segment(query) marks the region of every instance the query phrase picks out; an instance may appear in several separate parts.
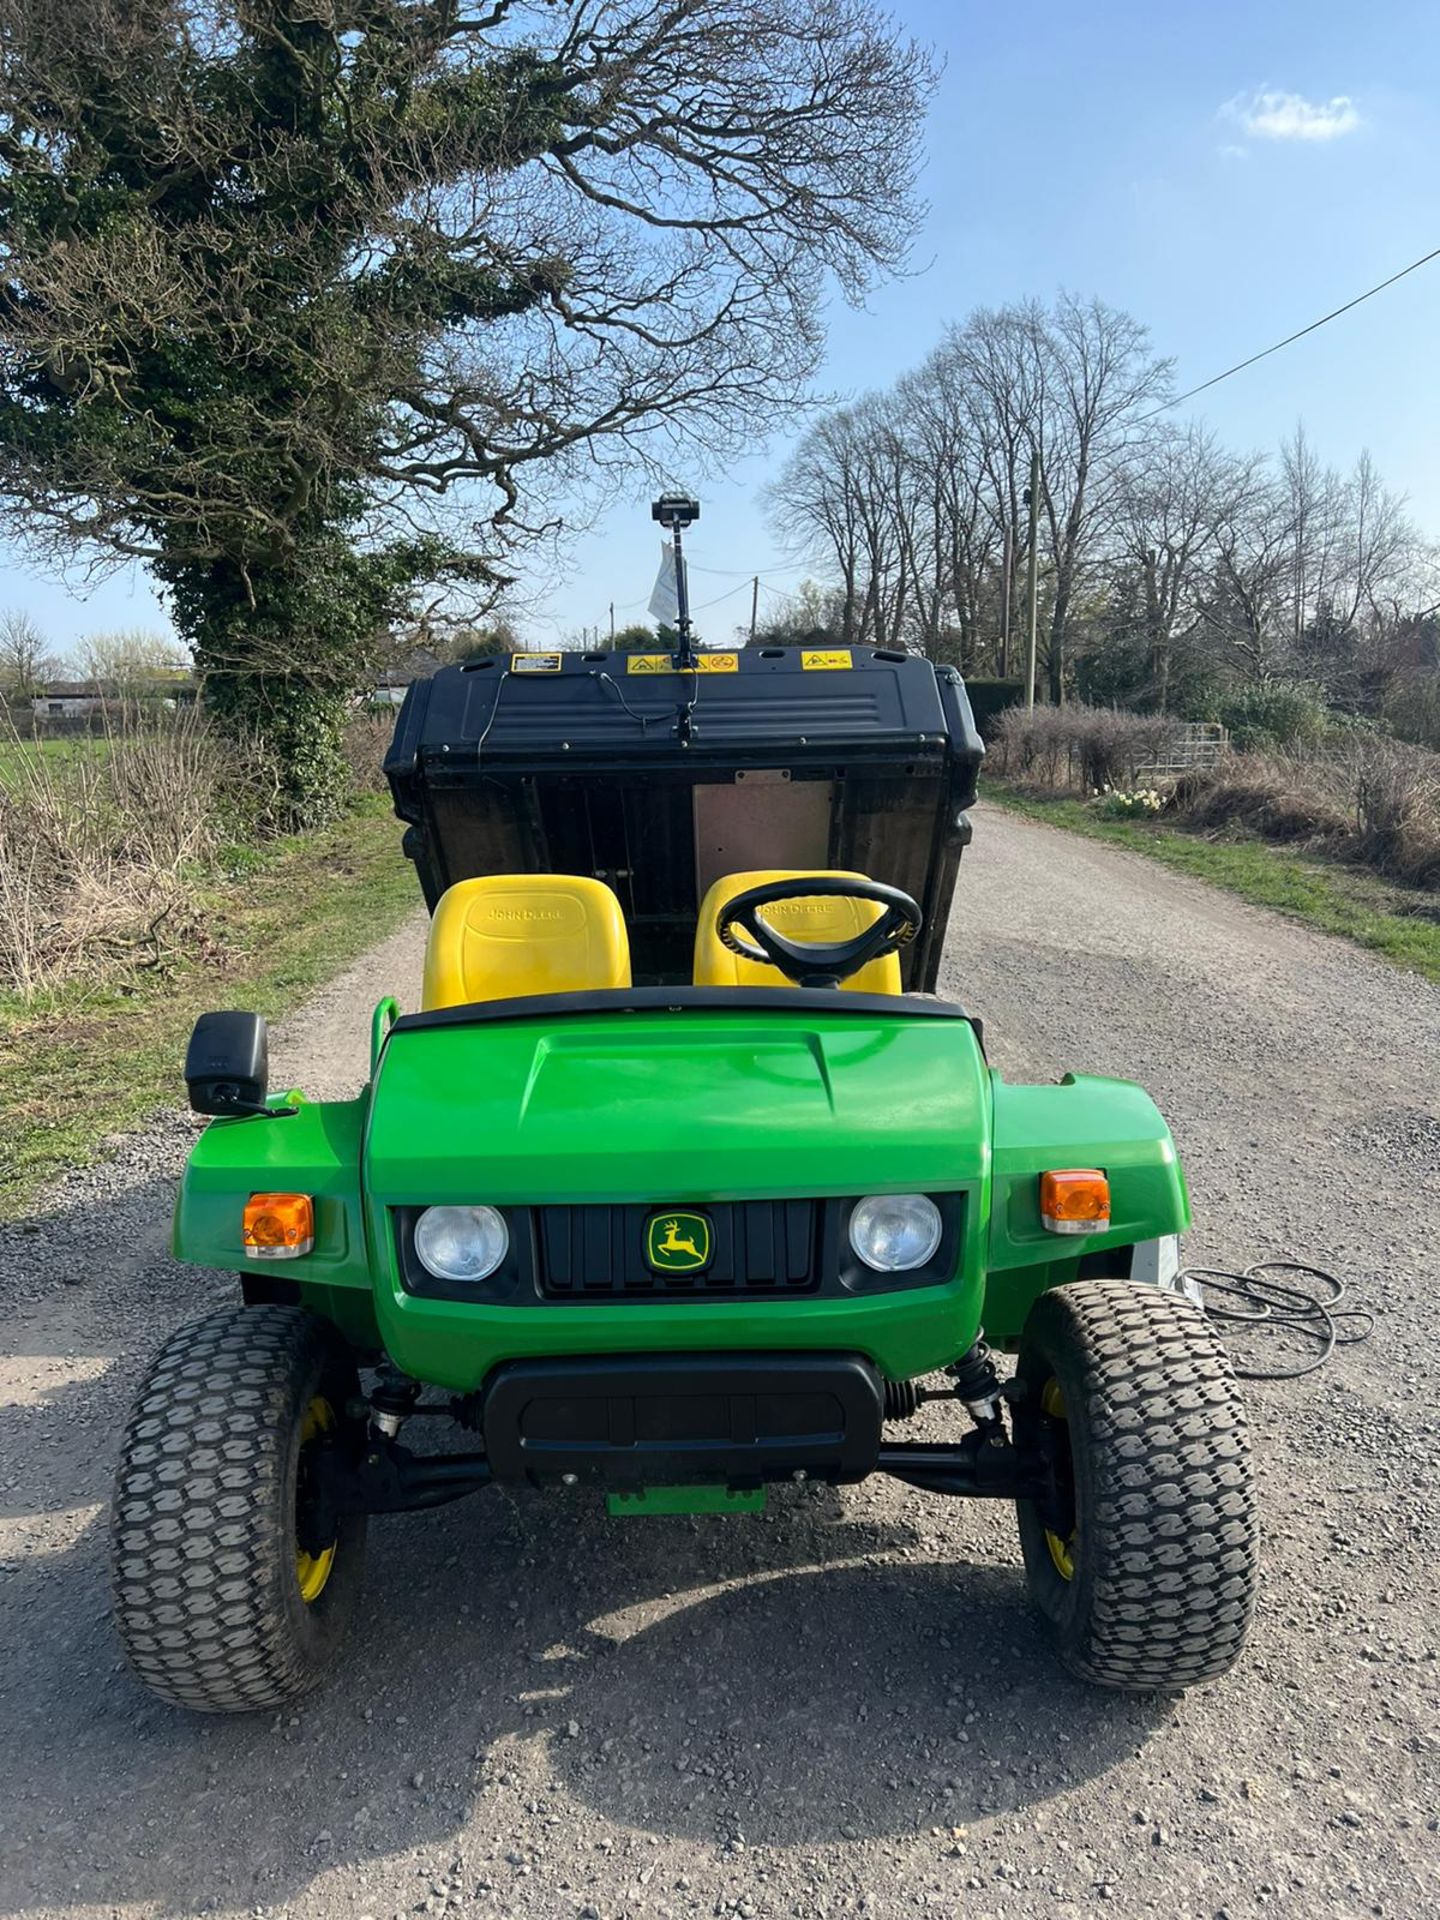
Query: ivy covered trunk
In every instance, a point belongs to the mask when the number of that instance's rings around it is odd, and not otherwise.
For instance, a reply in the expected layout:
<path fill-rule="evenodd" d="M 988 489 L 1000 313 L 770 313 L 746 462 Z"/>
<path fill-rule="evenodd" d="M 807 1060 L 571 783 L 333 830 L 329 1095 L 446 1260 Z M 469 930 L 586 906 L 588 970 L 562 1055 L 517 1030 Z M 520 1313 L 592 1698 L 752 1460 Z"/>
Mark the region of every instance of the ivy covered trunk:
<path fill-rule="evenodd" d="M 212 667 L 203 648 L 197 652 L 207 709 L 242 751 L 258 755 L 276 786 L 268 824 L 281 831 L 299 831 L 323 826 L 344 807 L 349 786 L 343 739 L 351 699 L 326 681 L 305 674 L 258 672 L 244 676 Z"/>
<path fill-rule="evenodd" d="M 314 828 L 333 818 L 348 797 L 344 737 L 348 716 L 370 680 L 375 641 L 384 628 L 399 573 L 409 569 L 393 555 L 356 555 L 341 532 L 319 529 L 276 563 L 243 566 L 232 560 L 174 562 L 159 569 L 170 585 L 176 622 L 194 653 L 208 709 L 242 754 L 261 757 L 277 791 L 271 824 L 287 831 Z"/>

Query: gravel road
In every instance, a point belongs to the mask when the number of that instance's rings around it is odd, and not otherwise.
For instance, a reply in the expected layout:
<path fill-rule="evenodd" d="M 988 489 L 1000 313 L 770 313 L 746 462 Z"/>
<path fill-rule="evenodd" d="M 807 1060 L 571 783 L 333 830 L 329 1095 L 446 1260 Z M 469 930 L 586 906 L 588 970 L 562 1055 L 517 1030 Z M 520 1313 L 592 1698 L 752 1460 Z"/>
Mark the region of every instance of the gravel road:
<path fill-rule="evenodd" d="M 1376 1336 L 1304 1382 L 1251 1388 L 1267 1542 L 1263 1599 L 1250 1653 L 1233 1677 L 1177 1700 L 1092 1693 L 1059 1672 L 1026 1605 L 1010 1514 L 875 1483 L 840 1495 L 786 1488 L 764 1518 L 606 1522 L 594 1497 L 487 1498 L 373 1526 L 366 1616 L 344 1675 L 293 1713 L 227 1721 L 192 1718 L 154 1702 L 123 1669 L 106 1612 L 104 1507 L 121 1418 L 140 1369 L 175 1322 L 228 1299 L 229 1281 L 175 1266 L 164 1251 L 172 1186 L 194 1126 L 178 1113 L 121 1142 L 106 1167 L 72 1178 L 30 1223 L 0 1233 L 0 1708 L 6 1780 L 0 1800 L 0 1912 L 19 1915 L 490 1916 L 884 1915 L 1061 1916 L 1431 1915 L 1440 1910 L 1437 1391 L 1436 1241 L 1440 1241 L 1440 993 L 1420 980 L 1130 856 L 984 809 L 960 880 L 944 988 L 985 1015 L 992 1059 L 1013 1077 L 1049 1078 L 1071 1065 L 1146 1082 L 1171 1119 L 1191 1174 L 1198 1223 L 1186 1254 L 1204 1264 L 1291 1255 L 1340 1266 L 1377 1317 Z M 359 1081 L 369 1005 L 389 988 L 415 1002 L 424 928 L 417 919 L 274 1036 L 275 1079 L 328 1095 Z"/>

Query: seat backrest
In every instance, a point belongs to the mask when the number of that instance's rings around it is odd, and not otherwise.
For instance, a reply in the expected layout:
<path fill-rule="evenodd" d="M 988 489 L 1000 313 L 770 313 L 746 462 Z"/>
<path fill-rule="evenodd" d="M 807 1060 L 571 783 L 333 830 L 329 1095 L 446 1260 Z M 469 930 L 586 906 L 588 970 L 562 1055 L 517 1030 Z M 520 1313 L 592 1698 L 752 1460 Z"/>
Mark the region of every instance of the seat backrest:
<path fill-rule="evenodd" d="M 777 881 L 796 881 L 819 877 L 860 880 L 867 876 L 849 872 L 761 870 L 731 874 L 713 883 L 702 903 L 697 924 L 693 975 L 695 985 L 732 986 L 772 986 L 793 984 L 777 968 L 737 956 L 720 942 L 715 928 L 720 907 L 749 888 Z M 839 897 L 814 896 L 765 907 L 762 912 L 776 929 L 790 938 L 825 942 L 851 939 L 872 925 L 883 909 L 876 903 Z M 893 953 L 871 962 L 842 983 L 842 989 L 877 994 L 900 994 L 902 990 L 899 956 Z"/>
<path fill-rule="evenodd" d="M 631 986 L 628 937 L 620 904 L 610 887 L 592 878 L 552 874 L 483 876 L 452 885 L 438 901 L 431 924 L 425 961 L 422 1004 L 428 1010 L 508 997 Z"/>

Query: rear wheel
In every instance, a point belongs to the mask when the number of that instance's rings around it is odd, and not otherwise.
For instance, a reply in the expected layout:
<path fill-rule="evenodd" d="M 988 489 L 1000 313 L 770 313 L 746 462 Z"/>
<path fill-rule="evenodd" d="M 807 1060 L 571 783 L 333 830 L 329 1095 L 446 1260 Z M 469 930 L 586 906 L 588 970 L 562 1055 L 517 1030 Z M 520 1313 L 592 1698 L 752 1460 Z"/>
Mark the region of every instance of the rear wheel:
<path fill-rule="evenodd" d="M 1049 1464 L 1049 1498 L 1017 1503 L 1020 1536 L 1031 1593 L 1053 1627 L 1062 1659 L 1080 1677 L 1114 1688 L 1179 1689 L 1227 1672 L 1242 1650 L 1251 1617 L 1257 1573 L 1257 1538 L 1251 1465 L 1244 1417 L 1228 1357 L 1202 1314 L 1182 1298 L 1120 1280 L 1092 1280 L 1052 1289 L 1037 1300 L 1027 1320 L 1018 1362 L 1017 1441 L 1040 1446 Z"/>
<path fill-rule="evenodd" d="M 310 1485 L 318 1446 L 345 1438 L 347 1402 L 359 1392 L 353 1360 L 332 1328 L 300 1310 L 266 1306 L 217 1314 L 180 1328 L 161 1352 L 141 1386 L 123 1440 L 112 1514 L 112 1597 L 120 1638 L 138 1675 L 166 1700 L 202 1711 L 235 1712 L 271 1707 L 305 1692 L 320 1679 L 348 1624 L 361 1582 L 365 1518 L 349 1515 L 327 1525 L 314 1510 Z"/>

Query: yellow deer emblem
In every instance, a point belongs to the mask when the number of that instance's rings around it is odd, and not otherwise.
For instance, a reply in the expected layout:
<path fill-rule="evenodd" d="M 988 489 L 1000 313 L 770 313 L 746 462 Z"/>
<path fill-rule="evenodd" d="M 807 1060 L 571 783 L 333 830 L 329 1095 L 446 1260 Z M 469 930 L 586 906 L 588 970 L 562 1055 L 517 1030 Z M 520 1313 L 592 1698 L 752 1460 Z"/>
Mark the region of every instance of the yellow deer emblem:
<path fill-rule="evenodd" d="M 652 1268 L 662 1272 L 694 1272 L 707 1264 L 710 1256 L 711 1238 L 709 1221 L 702 1214 L 678 1212 L 652 1216 L 647 1233 L 647 1259 Z"/>

